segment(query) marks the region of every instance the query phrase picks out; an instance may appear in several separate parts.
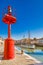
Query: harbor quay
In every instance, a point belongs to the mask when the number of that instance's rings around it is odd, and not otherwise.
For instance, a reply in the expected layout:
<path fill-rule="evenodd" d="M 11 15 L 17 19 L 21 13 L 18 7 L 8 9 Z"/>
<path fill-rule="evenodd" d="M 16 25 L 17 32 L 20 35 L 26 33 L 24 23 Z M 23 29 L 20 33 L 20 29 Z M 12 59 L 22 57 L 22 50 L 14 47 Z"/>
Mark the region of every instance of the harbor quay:
<path fill-rule="evenodd" d="M 14 59 L 6 60 L 3 59 L 3 55 L 5 55 L 3 53 L 4 49 L 3 51 L 4 45 L 0 45 L 0 65 L 29 65 L 38 63 L 42 63 L 35 60 L 28 55 L 27 57 L 27 55 L 23 53 L 24 54 L 21 54 L 21 50 L 20 52 L 16 47 L 15 50 L 15 58 Z"/>

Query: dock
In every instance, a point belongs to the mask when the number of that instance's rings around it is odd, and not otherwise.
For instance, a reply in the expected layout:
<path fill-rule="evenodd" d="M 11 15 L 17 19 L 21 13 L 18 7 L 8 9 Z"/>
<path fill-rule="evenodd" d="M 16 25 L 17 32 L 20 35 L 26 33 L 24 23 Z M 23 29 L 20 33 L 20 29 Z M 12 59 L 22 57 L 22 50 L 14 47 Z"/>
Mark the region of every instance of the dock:
<path fill-rule="evenodd" d="M 20 54 L 22 53 L 15 48 L 15 58 L 10 60 L 6 60 L 2 59 L 3 55 L 3 47 L 0 47 L 0 65 L 29 65 L 39 63 L 41 62 L 36 62 L 35 60 L 28 55 L 28 56 L 25 54 Z"/>

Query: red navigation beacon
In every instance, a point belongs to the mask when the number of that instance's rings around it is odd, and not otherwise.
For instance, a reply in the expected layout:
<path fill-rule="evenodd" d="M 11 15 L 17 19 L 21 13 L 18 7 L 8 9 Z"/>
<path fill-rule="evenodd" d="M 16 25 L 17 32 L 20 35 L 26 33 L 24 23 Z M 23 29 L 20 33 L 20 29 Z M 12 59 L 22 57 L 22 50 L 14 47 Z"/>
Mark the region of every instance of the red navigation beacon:
<path fill-rule="evenodd" d="M 15 40 L 11 39 L 10 34 L 10 25 L 16 22 L 16 18 L 12 16 L 12 13 L 11 6 L 8 6 L 8 13 L 4 15 L 3 19 L 1 20 L 5 23 L 8 24 L 8 37 L 9 38 L 5 39 L 4 46 L 4 59 L 8 60 L 9 59 L 13 59 L 15 56 L 14 50 L 15 52 L 14 47 L 14 41 Z"/>

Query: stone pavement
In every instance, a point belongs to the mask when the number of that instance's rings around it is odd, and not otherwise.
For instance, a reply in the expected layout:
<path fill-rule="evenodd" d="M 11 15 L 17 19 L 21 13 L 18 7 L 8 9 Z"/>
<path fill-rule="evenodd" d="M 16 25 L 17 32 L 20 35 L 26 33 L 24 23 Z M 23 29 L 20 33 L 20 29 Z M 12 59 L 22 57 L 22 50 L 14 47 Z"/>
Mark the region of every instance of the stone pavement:
<path fill-rule="evenodd" d="M 25 65 L 36 64 L 36 63 L 33 59 L 29 59 L 31 58 L 27 56 L 23 54 L 23 56 L 16 48 L 15 51 L 15 58 L 11 60 L 2 60 L 3 54 L 3 47 L 0 47 L 0 65 Z"/>

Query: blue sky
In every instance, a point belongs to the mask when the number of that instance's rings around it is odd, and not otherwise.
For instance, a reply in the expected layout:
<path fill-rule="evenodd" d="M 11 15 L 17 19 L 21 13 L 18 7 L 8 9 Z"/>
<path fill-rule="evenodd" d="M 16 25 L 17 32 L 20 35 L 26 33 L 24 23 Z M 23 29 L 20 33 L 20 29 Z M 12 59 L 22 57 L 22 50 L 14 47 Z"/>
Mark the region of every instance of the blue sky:
<path fill-rule="evenodd" d="M 9 4 L 12 8 L 13 13 L 12 13 L 14 17 L 15 15 L 17 19 L 16 23 L 11 25 L 11 34 L 12 38 L 17 39 L 22 39 L 24 34 L 26 38 L 27 36 L 28 38 L 28 32 L 29 30 L 31 34 L 31 38 L 35 38 L 34 37 L 38 38 L 41 37 L 39 38 L 43 37 L 43 0 L 0 0 L 0 36 L 4 38 L 8 37 L 7 36 L 8 31 L 7 27 L 8 28 L 7 24 L 6 24 L 2 22 L 3 14 L 7 12 L 6 11 Z"/>

